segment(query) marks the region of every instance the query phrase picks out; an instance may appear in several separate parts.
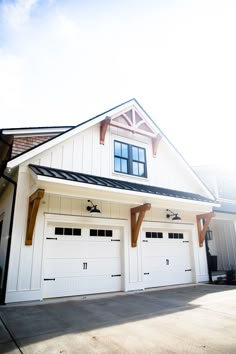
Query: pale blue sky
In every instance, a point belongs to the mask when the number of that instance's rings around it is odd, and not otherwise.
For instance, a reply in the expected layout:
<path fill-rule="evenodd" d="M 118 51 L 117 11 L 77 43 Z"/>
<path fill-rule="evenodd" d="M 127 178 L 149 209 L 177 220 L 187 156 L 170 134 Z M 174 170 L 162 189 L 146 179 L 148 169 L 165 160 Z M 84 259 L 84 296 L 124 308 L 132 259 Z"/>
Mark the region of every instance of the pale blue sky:
<path fill-rule="evenodd" d="M 0 127 L 59 125 L 74 125 L 133 97 L 138 100 L 190 164 L 221 163 L 228 164 L 234 162 L 234 154 L 236 150 L 235 134 L 236 60 L 236 2 L 232 0 L 197 0 L 163 1 L 146 0 L 94 1 L 13 0 L 0 2 Z"/>

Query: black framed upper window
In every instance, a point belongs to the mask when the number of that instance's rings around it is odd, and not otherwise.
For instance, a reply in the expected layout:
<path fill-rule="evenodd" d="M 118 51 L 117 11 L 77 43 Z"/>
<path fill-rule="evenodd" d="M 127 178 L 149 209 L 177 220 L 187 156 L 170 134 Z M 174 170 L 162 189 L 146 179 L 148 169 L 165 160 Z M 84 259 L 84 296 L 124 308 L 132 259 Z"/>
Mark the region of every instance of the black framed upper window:
<path fill-rule="evenodd" d="M 143 177 L 147 177 L 146 154 L 145 149 L 137 146 L 132 145 L 118 141 L 114 141 L 114 168 L 115 172 L 118 172 L 136 176 Z"/>

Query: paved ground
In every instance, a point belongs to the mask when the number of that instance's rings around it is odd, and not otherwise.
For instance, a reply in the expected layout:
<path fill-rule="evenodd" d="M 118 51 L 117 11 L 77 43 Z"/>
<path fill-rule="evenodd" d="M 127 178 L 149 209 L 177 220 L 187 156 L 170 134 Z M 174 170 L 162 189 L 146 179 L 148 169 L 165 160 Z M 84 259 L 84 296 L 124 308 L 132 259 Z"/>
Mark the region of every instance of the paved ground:
<path fill-rule="evenodd" d="M 148 291 L 98 299 L 82 300 L 75 299 L 57 302 L 50 301 L 43 303 L 0 307 L 0 315 L 3 321 L 0 326 L 0 353 L 64 353 L 79 353 L 84 354 L 89 353 L 149 353 L 213 353 L 236 353 L 236 287 L 213 285 L 200 285 L 196 286 L 157 291 Z M 12 336 L 6 330 L 3 322 L 9 330 Z"/>

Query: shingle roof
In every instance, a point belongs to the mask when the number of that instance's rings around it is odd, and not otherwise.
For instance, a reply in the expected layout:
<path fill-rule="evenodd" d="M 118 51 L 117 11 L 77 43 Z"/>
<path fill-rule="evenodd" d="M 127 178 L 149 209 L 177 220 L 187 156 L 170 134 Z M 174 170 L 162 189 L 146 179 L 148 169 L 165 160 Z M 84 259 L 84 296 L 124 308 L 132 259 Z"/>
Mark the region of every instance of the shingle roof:
<path fill-rule="evenodd" d="M 197 194 L 175 190 L 153 186 L 136 183 L 98 176 L 76 172 L 59 169 L 31 164 L 29 166 L 32 171 L 37 175 L 52 178 L 56 178 L 76 182 L 94 185 L 105 187 L 130 191 L 141 193 L 153 194 L 155 195 L 171 197 L 197 201 L 211 203 L 216 202 L 213 200 Z"/>
<path fill-rule="evenodd" d="M 38 135 L 40 136 L 35 135 L 37 136 L 23 137 L 14 137 L 12 147 L 12 151 L 11 158 L 13 158 L 39 145 L 40 144 L 45 142 L 49 140 L 55 136 L 56 135 Z"/>

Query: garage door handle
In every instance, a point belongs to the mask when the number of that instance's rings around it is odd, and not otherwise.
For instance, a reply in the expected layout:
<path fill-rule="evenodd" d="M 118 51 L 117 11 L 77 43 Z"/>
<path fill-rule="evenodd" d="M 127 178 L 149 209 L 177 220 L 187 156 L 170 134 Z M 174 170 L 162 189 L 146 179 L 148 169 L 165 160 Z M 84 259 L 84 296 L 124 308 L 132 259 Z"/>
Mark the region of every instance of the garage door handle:
<path fill-rule="evenodd" d="M 44 281 L 55 281 L 55 278 L 44 278 Z"/>
<path fill-rule="evenodd" d="M 120 274 L 114 274 L 116 275 L 111 275 L 111 277 L 120 277 L 122 275 Z"/>
<path fill-rule="evenodd" d="M 48 237 L 45 239 L 56 240 L 58 239 L 53 237 Z"/>
<path fill-rule="evenodd" d="M 144 275 L 149 275 L 151 273 L 147 272 L 149 273 L 144 273 Z"/>

